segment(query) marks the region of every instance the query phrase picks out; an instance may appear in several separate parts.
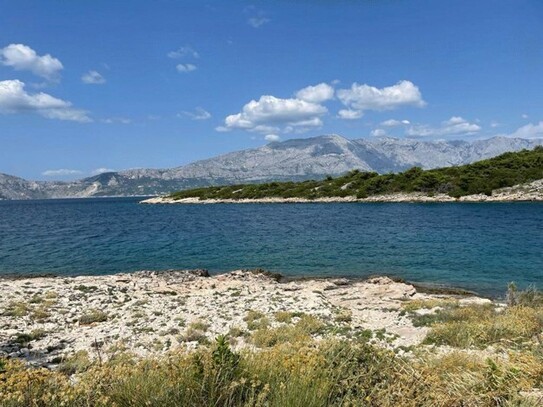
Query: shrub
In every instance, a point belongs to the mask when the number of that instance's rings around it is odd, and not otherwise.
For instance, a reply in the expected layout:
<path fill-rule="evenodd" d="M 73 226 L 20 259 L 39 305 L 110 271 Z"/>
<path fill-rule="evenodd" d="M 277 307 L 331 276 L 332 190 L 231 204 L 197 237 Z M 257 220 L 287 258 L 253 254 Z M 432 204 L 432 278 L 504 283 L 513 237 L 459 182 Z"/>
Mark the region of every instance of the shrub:
<path fill-rule="evenodd" d="M 543 310 L 522 306 L 509 307 L 498 313 L 493 307 L 469 306 L 438 313 L 433 323 L 432 328 L 424 342 L 440 345 L 446 345 L 463 348 L 472 347 L 483 348 L 491 344 L 504 343 L 522 344 L 531 340 L 543 330 Z"/>
<path fill-rule="evenodd" d="M 10 360 L 0 362 L 0 405 L 12 407 L 41 406 L 93 407 L 118 406 L 220 406 L 224 407 L 253 406 L 281 407 L 370 406 L 388 407 L 483 406 L 530 405 L 519 393 L 538 386 L 543 375 L 543 366 L 539 357 L 530 353 L 511 353 L 504 357 L 482 357 L 472 354 L 457 352 L 440 355 L 421 353 L 408 359 L 397 356 L 394 352 L 369 345 L 342 341 L 309 342 L 280 345 L 256 352 L 234 353 L 223 336 L 219 337 L 212 347 L 186 353 L 175 353 L 159 358 L 136 359 L 127 357 L 82 367 L 73 381 L 67 376 L 75 370 L 71 368 L 65 372 L 31 368 L 18 361 Z"/>
<path fill-rule="evenodd" d="M 82 325 L 89 325 L 95 323 L 103 322 L 107 321 L 108 317 L 108 315 L 104 312 L 100 310 L 96 309 L 91 309 L 86 313 L 79 318 L 79 323 Z"/>

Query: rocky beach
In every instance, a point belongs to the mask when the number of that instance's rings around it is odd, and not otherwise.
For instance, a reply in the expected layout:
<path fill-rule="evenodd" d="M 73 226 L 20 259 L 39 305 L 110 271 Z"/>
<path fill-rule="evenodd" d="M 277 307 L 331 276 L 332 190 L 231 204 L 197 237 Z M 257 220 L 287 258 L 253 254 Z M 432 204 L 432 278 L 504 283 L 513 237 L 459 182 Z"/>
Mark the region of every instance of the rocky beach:
<path fill-rule="evenodd" d="M 446 194 L 441 194 L 429 195 L 421 193 L 401 193 L 381 195 L 375 195 L 364 198 L 357 198 L 356 196 L 336 197 L 327 197 L 314 199 L 296 198 L 286 198 L 274 197 L 254 199 L 200 199 L 196 197 L 192 198 L 175 199 L 169 196 L 162 196 L 149 198 L 140 202 L 144 204 L 191 204 L 244 203 L 347 203 L 360 202 L 358 203 L 401 202 L 424 203 L 439 203 L 462 202 L 466 203 L 487 202 L 539 202 L 543 201 L 543 180 L 538 180 L 530 183 L 494 190 L 492 195 L 478 194 L 464 196 L 457 198 L 452 197 Z"/>
<path fill-rule="evenodd" d="M 378 345 L 390 348 L 405 349 L 421 343 L 428 331 L 427 327 L 415 327 L 405 305 L 416 302 L 455 300 L 462 304 L 490 304 L 488 299 L 421 293 L 412 285 L 382 277 L 359 281 L 344 279 L 309 279 L 280 282 L 278 276 L 258 270 L 233 272 L 210 276 L 203 270 L 188 271 L 142 272 L 101 276 L 15 278 L 0 279 L 0 357 L 22 359 L 34 365 L 54 368 L 65 359 L 83 351 L 91 358 L 107 359 L 116 353 L 127 351 L 141 357 L 163 354 L 174 349 L 192 349 L 221 335 L 227 335 L 234 349 L 259 347 L 254 335 L 262 329 L 293 326 L 300 321 L 318 326 L 313 337 L 319 339 L 334 337 L 350 338 L 362 335 Z M 419 313 L 431 313 L 433 309 L 419 309 Z"/>

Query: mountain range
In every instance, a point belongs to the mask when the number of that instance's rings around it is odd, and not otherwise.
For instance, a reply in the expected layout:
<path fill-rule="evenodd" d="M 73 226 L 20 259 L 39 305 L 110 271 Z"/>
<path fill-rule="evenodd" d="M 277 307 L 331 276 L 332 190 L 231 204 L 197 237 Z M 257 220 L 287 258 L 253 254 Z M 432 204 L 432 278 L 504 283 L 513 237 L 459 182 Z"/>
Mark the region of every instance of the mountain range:
<path fill-rule="evenodd" d="M 505 152 L 533 148 L 538 145 L 543 145 L 543 139 L 526 139 L 499 137 L 473 141 L 424 141 L 413 139 L 378 138 L 350 140 L 338 135 L 325 135 L 317 137 L 274 142 L 262 147 L 234 152 L 170 169 L 136 169 L 106 173 L 74 181 L 31 181 L 0 173 L 0 199 L 33 199 L 112 196 L 139 196 L 158 195 L 184 189 L 225 184 L 258 183 L 269 181 L 320 179 L 328 175 L 339 175 L 353 169 L 382 173 L 397 172 L 416 166 L 428 169 L 466 164 L 499 155 Z"/>

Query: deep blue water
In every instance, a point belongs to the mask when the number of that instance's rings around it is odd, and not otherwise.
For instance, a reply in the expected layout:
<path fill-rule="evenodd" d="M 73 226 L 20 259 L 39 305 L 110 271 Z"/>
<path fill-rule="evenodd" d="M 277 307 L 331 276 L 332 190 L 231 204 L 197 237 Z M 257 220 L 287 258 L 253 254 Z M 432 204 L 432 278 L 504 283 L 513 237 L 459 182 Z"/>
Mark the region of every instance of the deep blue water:
<path fill-rule="evenodd" d="M 513 280 L 521 286 L 536 284 L 543 289 L 543 203 L 446 204 L 258 204 L 236 205 L 138 205 L 136 199 L 82 199 L 78 200 L 17 201 L 0 201 L 0 274 L 50 273 L 67 275 L 116 273 L 146 269 L 156 270 L 175 268 L 206 268 L 213 272 L 260 267 L 292 276 L 365 276 L 379 274 L 399 276 L 411 281 L 435 283 L 466 288 L 485 294 L 495 295 L 503 292 L 508 282 Z"/>

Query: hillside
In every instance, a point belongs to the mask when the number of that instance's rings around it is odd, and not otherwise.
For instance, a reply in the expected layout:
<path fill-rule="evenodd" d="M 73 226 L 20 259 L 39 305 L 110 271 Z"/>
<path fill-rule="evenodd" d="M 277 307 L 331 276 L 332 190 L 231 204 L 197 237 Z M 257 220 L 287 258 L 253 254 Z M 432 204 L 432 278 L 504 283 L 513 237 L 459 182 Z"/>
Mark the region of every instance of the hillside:
<path fill-rule="evenodd" d="M 173 193 L 169 197 L 175 200 L 194 197 L 202 199 L 258 199 L 271 197 L 317 199 L 321 198 L 355 196 L 359 199 L 374 195 L 419 192 L 430 195 L 443 194 L 455 197 L 477 194 L 491 195 L 493 190 L 543 179 L 543 147 L 538 146 L 532 150 L 506 153 L 494 158 L 461 166 L 427 170 L 415 167 L 403 172 L 380 175 L 375 172 L 354 170 L 345 175 L 336 178 L 328 177 L 321 181 L 287 182 L 275 182 L 256 185 L 238 185 L 197 189 Z"/>
<path fill-rule="evenodd" d="M 352 140 L 336 135 L 327 135 L 317 137 L 276 142 L 257 148 L 233 152 L 171 169 L 137 169 L 106 173 L 74 181 L 65 182 L 55 181 L 31 181 L 7 175 L 0 174 L 0 199 L 29 199 L 112 196 L 138 196 L 166 194 L 172 191 L 211 186 L 279 181 L 298 181 L 322 179 L 329 175 L 336 176 L 355 170 L 367 172 L 386 173 L 404 171 L 415 166 L 428 169 L 466 164 L 492 157 L 506 152 L 532 148 L 543 144 L 543 140 L 530 140 L 500 137 L 470 142 L 464 141 L 423 141 L 412 139 L 377 138 Z"/>

